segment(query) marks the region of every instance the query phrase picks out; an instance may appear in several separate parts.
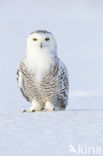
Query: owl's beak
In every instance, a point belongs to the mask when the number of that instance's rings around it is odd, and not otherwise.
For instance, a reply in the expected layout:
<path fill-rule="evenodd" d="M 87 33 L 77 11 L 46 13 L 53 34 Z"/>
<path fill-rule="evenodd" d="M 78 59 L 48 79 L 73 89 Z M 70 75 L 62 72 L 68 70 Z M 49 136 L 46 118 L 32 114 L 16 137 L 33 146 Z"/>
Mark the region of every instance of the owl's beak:
<path fill-rule="evenodd" d="M 40 46 L 42 49 L 43 46 L 41 42 Z"/>

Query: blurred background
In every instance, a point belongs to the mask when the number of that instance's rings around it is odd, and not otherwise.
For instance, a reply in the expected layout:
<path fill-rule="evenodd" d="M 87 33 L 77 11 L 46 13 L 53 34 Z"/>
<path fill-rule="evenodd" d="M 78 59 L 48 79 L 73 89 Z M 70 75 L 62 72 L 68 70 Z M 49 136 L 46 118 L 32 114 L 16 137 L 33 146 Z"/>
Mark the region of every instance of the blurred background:
<path fill-rule="evenodd" d="M 103 108 L 102 104 L 103 98 L 102 99 L 103 91 L 103 0 L 51 0 L 37 0 L 0 0 L 0 76 L 0 100 L 1 98 L 0 107 L 0 112 L 9 111 L 20 111 L 26 107 L 29 107 L 29 105 L 23 97 L 18 89 L 16 79 L 16 71 L 18 63 L 21 58 L 25 53 L 26 44 L 26 40 L 30 32 L 39 29 L 44 29 L 49 31 L 53 33 L 57 41 L 58 49 L 58 55 L 63 61 L 66 65 L 68 69 L 70 82 L 70 94 L 69 107 L 67 108 L 74 109 L 92 109 L 94 108 L 99 109 Z"/>

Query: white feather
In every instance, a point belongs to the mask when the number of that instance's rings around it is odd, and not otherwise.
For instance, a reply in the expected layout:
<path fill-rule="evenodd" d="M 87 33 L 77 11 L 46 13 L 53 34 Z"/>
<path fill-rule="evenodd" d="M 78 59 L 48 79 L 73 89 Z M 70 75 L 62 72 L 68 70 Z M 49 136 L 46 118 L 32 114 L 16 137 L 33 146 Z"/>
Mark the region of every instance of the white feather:
<path fill-rule="evenodd" d="M 49 35 L 48 37 L 47 35 L 47 34 L 41 36 L 40 34 L 36 34 L 35 37 L 39 39 L 38 40 L 37 42 L 33 41 L 33 37 L 35 36 L 31 35 L 30 35 L 27 41 L 26 58 L 26 66 L 27 64 L 30 70 L 31 68 L 31 70 L 36 77 L 36 80 L 39 81 L 41 80 L 43 74 L 49 70 L 51 64 L 53 64 L 53 58 L 57 55 L 56 52 L 56 43 L 53 36 Z M 50 41 L 45 41 L 46 36 L 47 37 L 51 38 L 50 39 Z M 40 45 L 42 42 L 43 48 L 40 48 Z"/>

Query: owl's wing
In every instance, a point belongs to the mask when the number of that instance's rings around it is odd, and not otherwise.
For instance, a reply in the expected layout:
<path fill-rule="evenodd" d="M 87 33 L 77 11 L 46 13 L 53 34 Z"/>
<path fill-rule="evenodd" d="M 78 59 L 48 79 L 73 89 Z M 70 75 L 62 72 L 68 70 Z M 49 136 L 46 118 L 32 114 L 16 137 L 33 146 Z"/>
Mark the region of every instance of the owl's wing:
<path fill-rule="evenodd" d="M 29 98 L 27 97 L 24 85 L 24 81 L 23 72 L 21 66 L 20 67 L 21 61 L 17 70 L 17 80 L 18 86 L 21 91 L 23 96 L 27 99 L 28 102 L 29 100 Z"/>
<path fill-rule="evenodd" d="M 60 85 L 59 92 L 59 100 L 61 104 L 62 102 L 62 105 L 67 105 L 68 103 L 67 104 L 68 100 L 68 96 L 69 88 L 69 83 L 68 72 L 66 67 L 60 59 L 59 62 L 59 74 L 58 72 L 59 78 L 59 87 Z"/>

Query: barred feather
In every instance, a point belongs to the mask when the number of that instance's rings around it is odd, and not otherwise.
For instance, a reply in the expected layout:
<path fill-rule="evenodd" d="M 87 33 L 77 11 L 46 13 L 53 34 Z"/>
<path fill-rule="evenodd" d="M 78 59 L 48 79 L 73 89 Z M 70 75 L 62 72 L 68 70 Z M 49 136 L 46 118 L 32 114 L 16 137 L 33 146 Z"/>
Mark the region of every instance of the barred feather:
<path fill-rule="evenodd" d="M 20 89 L 23 95 L 27 100 L 28 101 L 32 102 L 32 101 L 34 98 L 41 103 L 45 103 L 48 100 L 57 99 L 56 105 L 63 108 L 67 105 L 68 99 L 68 79 L 67 70 L 63 63 L 62 63 L 60 59 L 56 59 L 55 62 L 55 66 L 51 67 L 50 71 L 43 76 L 41 81 L 39 84 L 37 80 L 36 82 L 35 75 L 31 74 L 31 73 L 25 63 L 25 57 L 21 60 L 20 65 L 18 71 L 17 70 L 18 79 L 18 83 L 20 87 Z M 19 80 L 22 79 L 22 83 L 21 85 Z M 22 75 L 19 74 L 21 73 Z"/>

